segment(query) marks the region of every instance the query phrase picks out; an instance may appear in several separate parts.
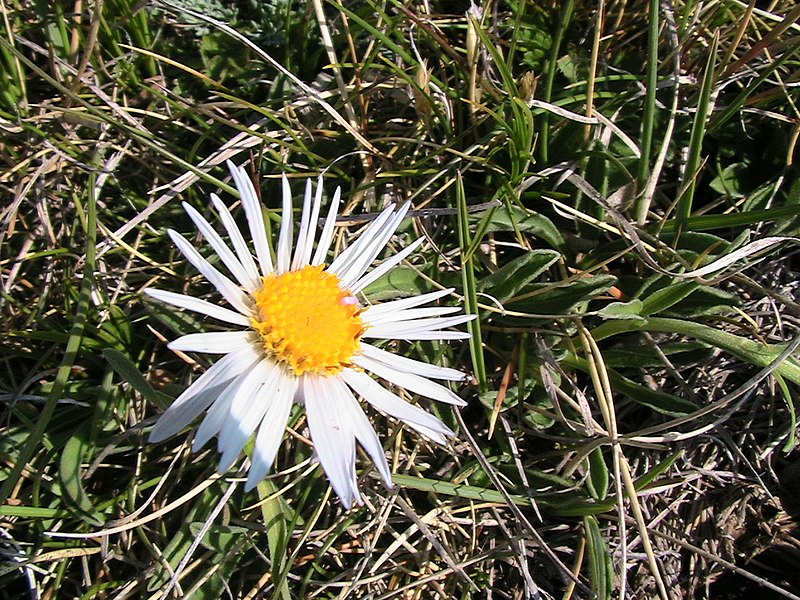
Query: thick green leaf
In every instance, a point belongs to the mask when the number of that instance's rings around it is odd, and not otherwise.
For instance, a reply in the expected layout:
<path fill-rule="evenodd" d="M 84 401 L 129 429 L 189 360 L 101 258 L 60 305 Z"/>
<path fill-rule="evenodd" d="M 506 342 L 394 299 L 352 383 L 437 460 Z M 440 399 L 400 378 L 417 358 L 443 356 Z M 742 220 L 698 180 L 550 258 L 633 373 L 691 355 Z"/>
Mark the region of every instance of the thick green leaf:
<path fill-rule="evenodd" d="M 103 355 L 113 369 L 143 397 L 153 405 L 164 410 L 169 404 L 169 398 L 165 395 L 153 389 L 143 376 L 140 371 L 126 355 L 116 349 L 110 348 L 103 349 Z"/>
<path fill-rule="evenodd" d="M 536 212 L 527 210 L 515 205 L 511 205 L 510 210 L 506 207 L 496 209 L 493 213 L 492 218 L 486 230 L 487 232 L 508 231 L 514 232 L 518 231 L 528 233 L 543 240 L 552 247 L 558 249 L 563 249 L 565 245 L 564 240 L 559 230 L 549 218 Z M 481 219 L 480 215 L 470 215 L 470 220 L 474 225 Z"/>
<path fill-rule="evenodd" d="M 691 401 L 657 390 L 653 390 L 630 380 L 613 369 L 609 368 L 607 372 L 611 383 L 614 390 L 625 395 L 632 400 L 659 412 L 673 416 L 683 415 L 697 410 L 697 406 Z M 585 359 L 569 355 L 562 363 L 567 370 L 576 368 L 585 372 L 589 373 L 589 364 Z"/>
<path fill-rule="evenodd" d="M 82 464 L 87 451 L 87 444 L 81 435 L 75 435 L 66 442 L 60 458 L 58 476 L 65 504 L 73 509 L 76 515 L 89 524 L 96 527 L 103 525 L 104 520 L 101 514 L 96 510 L 83 485 L 83 475 Z"/>
<path fill-rule="evenodd" d="M 603 358 L 607 366 L 625 368 L 659 368 L 664 366 L 663 356 L 666 356 L 673 365 L 677 366 L 702 364 L 710 358 L 713 352 L 712 347 L 707 344 L 693 340 L 685 340 L 673 343 L 658 344 L 656 349 L 653 345 L 622 339 L 617 346 L 603 350 Z"/>
<path fill-rule="evenodd" d="M 378 302 L 417 295 L 431 291 L 431 285 L 416 270 L 401 265 L 391 270 L 386 274 L 371 284 L 364 290 L 364 294 L 370 299 Z"/>
<path fill-rule="evenodd" d="M 711 286 L 704 286 L 694 281 L 667 282 L 667 278 L 661 277 L 656 280 L 651 280 L 637 295 L 642 302 L 641 316 L 649 316 L 659 314 L 678 316 L 683 318 L 707 315 L 717 315 L 730 313 L 735 307 L 741 306 L 741 300 L 736 296 L 730 293 Z"/>
<path fill-rule="evenodd" d="M 596 518 L 592 516 L 585 516 L 583 520 L 585 535 L 589 572 L 589 583 L 598 600 L 610 600 L 612 595 L 614 578 L 612 561 Z"/>
<path fill-rule="evenodd" d="M 683 334 L 698 339 L 722 349 L 745 361 L 762 368 L 769 366 L 787 349 L 787 344 L 765 344 L 732 334 L 710 326 L 693 322 L 688 320 L 678 319 L 658 318 L 654 317 L 647 320 L 645 327 L 648 331 Z M 794 355 L 781 362 L 775 369 L 775 373 L 788 379 L 796 384 L 800 384 L 800 361 Z"/>
<path fill-rule="evenodd" d="M 559 253 L 551 250 L 533 250 L 511 261 L 493 273 L 477 283 L 477 291 L 490 295 L 502 302 L 506 301 L 516 295 L 559 259 Z"/>
<path fill-rule="evenodd" d="M 642 299 L 642 306 L 640 314 L 646 316 L 657 314 L 671 307 L 685 298 L 699 287 L 699 283 L 692 281 L 685 281 L 671 284 L 645 295 Z"/>
<path fill-rule="evenodd" d="M 542 284 L 536 284 L 529 286 L 525 293 L 508 303 L 508 308 L 517 311 L 541 314 L 567 314 L 571 308 L 580 303 L 585 302 L 596 296 L 608 291 L 616 281 L 616 277 L 609 275 L 586 276 L 572 281 L 565 282 Z"/>
<path fill-rule="evenodd" d="M 612 302 L 601 309 L 597 314 L 604 319 L 621 319 L 644 320 L 641 314 L 643 304 L 639 299 L 634 299 L 628 302 Z"/>
<path fill-rule="evenodd" d="M 608 469 L 602 453 L 602 449 L 599 447 L 593 450 L 588 456 L 589 472 L 589 476 L 586 482 L 588 491 L 595 500 L 605 500 L 608 491 L 609 479 Z"/>
<path fill-rule="evenodd" d="M 245 538 L 250 530 L 246 528 L 228 525 L 226 526 L 213 524 L 204 534 L 201 543 L 204 547 L 221 555 L 229 554 L 234 548 L 238 542 Z M 204 526 L 204 523 L 194 522 L 189 524 L 190 533 L 196 538 Z"/>
<path fill-rule="evenodd" d="M 720 194 L 729 196 L 733 198 L 740 198 L 744 196 L 747 185 L 749 166 L 743 162 L 738 162 L 728 166 L 715 178 L 709 184 L 711 188 Z"/>

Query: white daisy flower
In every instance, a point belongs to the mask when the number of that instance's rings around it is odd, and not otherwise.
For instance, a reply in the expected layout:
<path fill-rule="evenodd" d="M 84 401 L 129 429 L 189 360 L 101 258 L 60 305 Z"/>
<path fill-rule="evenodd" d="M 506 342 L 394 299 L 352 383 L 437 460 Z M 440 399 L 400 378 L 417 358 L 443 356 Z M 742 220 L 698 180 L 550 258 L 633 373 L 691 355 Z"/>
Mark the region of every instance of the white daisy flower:
<path fill-rule="evenodd" d="M 233 279 L 213 267 L 181 234 L 168 229 L 169 236 L 189 262 L 214 286 L 234 310 L 190 296 L 152 288 L 144 291 L 156 300 L 205 315 L 237 328 L 231 331 L 188 334 L 168 344 L 174 350 L 223 355 L 176 399 L 154 426 L 149 441 L 157 443 L 177 433 L 206 411 L 193 442 L 194 452 L 215 436 L 221 457 L 218 472 L 225 472 L 235 463 L 249 437 L 255 433 L 255 443 L 245 489 L 250 490 L 270 472 L 294 402 L 304 406 L 317 458 L 345 508 L 362 502 L 357 485 L 355 462 L 356 440 L 373 460 L 387 486 L 391 487 L 391 477 L 384 450 L 356 396 L 442 445 L 453 433 L 441 420 L 404 400 L 373 377 L 422 396 L 458 406 L 466 404 L 448 388 L 431 380 L 464 381 L 465 374 L 455 369 L 437 366 L 398 356 L 370 344 L 368 340 L 448 340 L 469 338 L 468 333 L 448 329 L 473 319 L 472 315 L 447 316 L 460 311 L 459 307 L 422 307 L 454 291 L 448 289 L 379 304 L 364 305 L 358 296 L 363 289 L 396 266 L 421 244 L 421 238 L 369 270 L 405 216 L 409 205 L 385 208 L 357 239 L 327 266 L 341 190 L 336 189 L 321 235 L 316 236 L 322 197 L 321 177 L 313 194 L 311 182 L 307 180 L 299 230 L 295 244 L 291 192 L 286 177 L 282 179 L 283 197 L 282 218 L 275 261 L 267 238 L 261 205 L 253 185 L 243 169 L 227 163 L 242 200 L 255 257 L 226 205 L 215 195 L 210 196 L 233 250 L 202 215 L 186 203 L 182 205 Z"/>

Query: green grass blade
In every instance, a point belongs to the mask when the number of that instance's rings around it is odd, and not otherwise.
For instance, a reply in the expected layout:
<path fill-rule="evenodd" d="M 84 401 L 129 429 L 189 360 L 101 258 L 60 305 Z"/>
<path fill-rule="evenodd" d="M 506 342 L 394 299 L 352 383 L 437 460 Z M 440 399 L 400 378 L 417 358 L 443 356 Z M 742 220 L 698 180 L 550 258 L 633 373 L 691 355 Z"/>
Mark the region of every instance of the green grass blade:
<path fill-rule="evenodd" d="M 470 245 L 469 221 L 466 200 L 461 176 L 458 172 L 456 186 L 456 200 L 458 211 L 459 244 L 461 249 L 462 263 L 462 279 L 464 291 L 465 307 L 465 313 L 479 315 L 476 284 L 472 257 L 466 259 L 465 252 Z M 485 369 L 480 324 L 480 317 L 468 323 L 468 330 L 471 334 L 470 343 L 470 350 L 475 376 L 478 381 L 479 390 L 484 393 L 488 388 L 488 382 Z"/>
<path fill-rule="evenodd" d="M 646 91 L 639 144 L 641 155 L 639 162 L 637 177 L 637 197 L 635 211 L 635 218 L 639 223 L 643 223 L 647 207 L 642 191 L 645 190 L 650 173 L 650 159 L 653 136 L 653 132 L 655 125 L 656 97 L 659 61 L 658 51 L 659 47 L 659 33 L 660 21 L 659 17 L 660 5 L 660 0 L 650 0 L 649 7 L 647 65 L 645 85 Z"/>
<path fill-rule="evenodd" d="M 684 229 L 692 211 L 695 189 L 702 156 L 703 144 L 711 102 L 711 97 L 715 82 L 715 65 L 719 35 L 715 33 L 708 51 L 708 57 L 696 107 L 690 138 L 688 156 L 684 170 L 680 193 L 676 207 L 676 219 L 679 225 L 679 229 Z"/>

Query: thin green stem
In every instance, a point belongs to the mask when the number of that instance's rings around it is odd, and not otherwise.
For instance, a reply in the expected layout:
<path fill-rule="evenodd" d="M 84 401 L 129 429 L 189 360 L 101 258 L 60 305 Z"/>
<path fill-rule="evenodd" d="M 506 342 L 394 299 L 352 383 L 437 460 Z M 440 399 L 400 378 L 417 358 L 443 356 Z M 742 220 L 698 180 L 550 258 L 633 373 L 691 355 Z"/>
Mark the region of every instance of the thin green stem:
<path fill-rule="evenodd" d="M 642 120 L 641 137 L 639 144 L 641 154 L 638 167 L 637 180 L 637 190 L 639 194 L 636 199 L 635 212 L 635 218 L 639 224 L 644 224 L 648 207 L 644 195 L 640 193 L 647 187 L 647 180 L 650 174 L 650 159 L 653 135 L 656 100 L 657 79 L 659 58 L 658 54 L 660 21 L 659 20 L 659 0 L 651 0 L 649 7 L 648 50 L 646 78 L 646 93 Z"/>

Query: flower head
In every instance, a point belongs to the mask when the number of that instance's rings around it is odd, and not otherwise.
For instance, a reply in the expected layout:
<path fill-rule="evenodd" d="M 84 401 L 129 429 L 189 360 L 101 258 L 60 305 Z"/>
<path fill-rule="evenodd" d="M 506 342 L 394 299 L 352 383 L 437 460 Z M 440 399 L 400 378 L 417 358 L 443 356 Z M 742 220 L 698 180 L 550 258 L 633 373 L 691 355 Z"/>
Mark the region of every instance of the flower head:
<path fill-rule="evenodd" d="M 169 344 L 170 349 L 223 355 L 176 399 L 154 426 L 149 441 L 157 442 L 174 435 L 206 411 L 192 444 L 195 451 L 217 435 L 221 473 L 233 465 L 248 439 L 255 433 L 255 443 L 245 489 L 251 489 L 267 475 L 273 463 L 294 403 L 303 405 L 318 460 L 345 508 L 361 501 L 355 474 L 356 441 L 369 453 L 388 487 L 392 481 L 383 448 L 357 397 L 442 445 L 453 432 L 436 417 L 397 396 L 382 381 L 428 398 L 460 406 L 465 403 L 448 388 L 431 380 L 463 381 L 463 372 L 395 355 L 367 342 L 372 339 L 423 340 L 465 339 L 469 334 L 448 329 L 473 319 L 471 315 L 447 316 L 460 311 L 458 307 L 422 307 L 450 293 L 452 289 L 366 306 L 359 297 L 366 287 L 397 265 L 420 245 L 422 238 L 370 269 L 407 213 L 408 205 L 387 208 L 368 225 L 355 242 L 325 265 L 334 232 L 340 191 L 336 190 L 321 233 L 316 236 L 322 199 L 321 179 L 314 193 L 310 179 L 306 185 L 299 229 L 295 242 L 292 199 L 287 178 L 282 178 L 283 204 L 282 219 L 274 261 L 264 224 L 262 207 L 252 183 L 242 168 L 228 163 L 245 213 L 254 255 L 226 205 L 214 194 L 210 198 L 230 242 L 230 247 L 202 215 L 186 203 L 183 207 L 233 279 L 208 262 L 185 238 L 171 229 L 167 233 L 188 261 L 213 285 L 234 310 L 186 295 L 151 288 L 144 291 L 156 300 L 214 318 L 234 327 L 232 331 L 187 334 Z"/>

